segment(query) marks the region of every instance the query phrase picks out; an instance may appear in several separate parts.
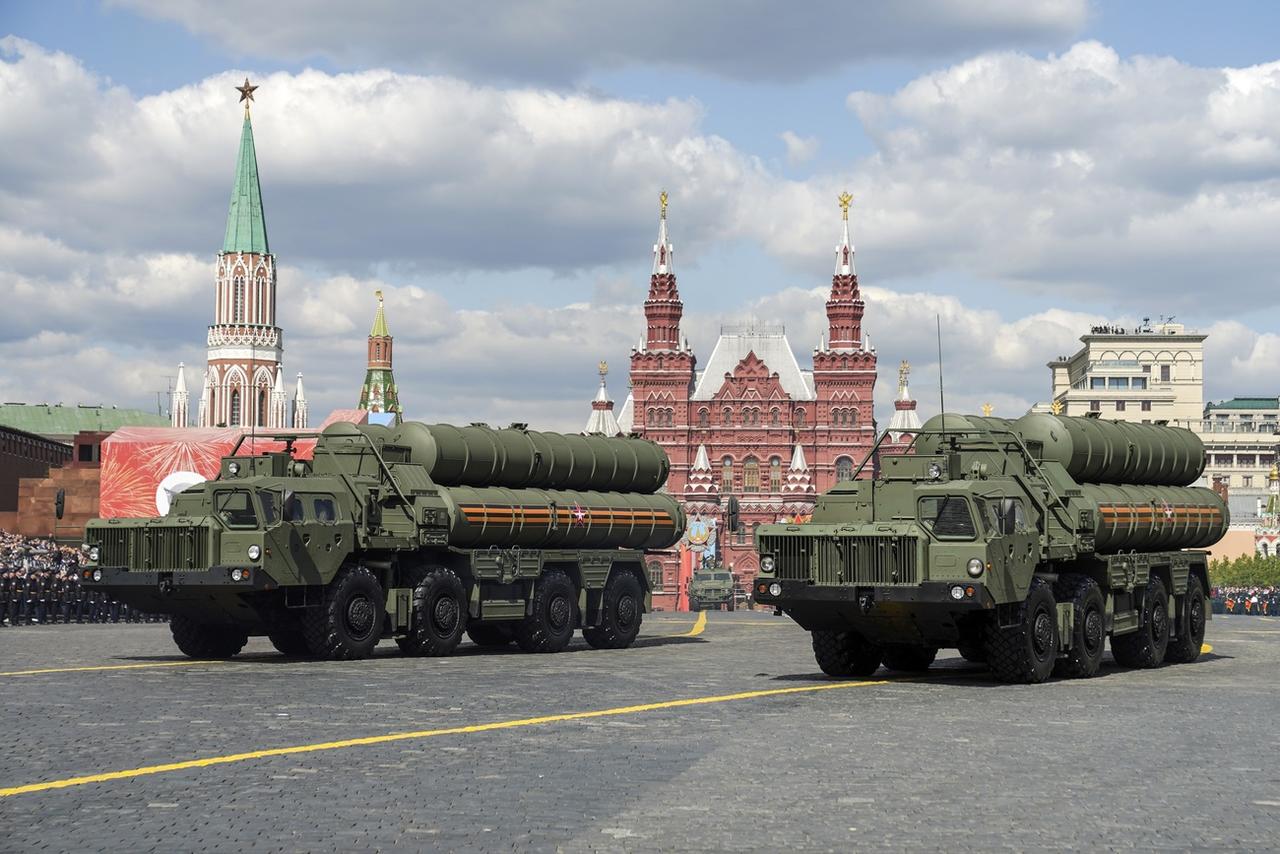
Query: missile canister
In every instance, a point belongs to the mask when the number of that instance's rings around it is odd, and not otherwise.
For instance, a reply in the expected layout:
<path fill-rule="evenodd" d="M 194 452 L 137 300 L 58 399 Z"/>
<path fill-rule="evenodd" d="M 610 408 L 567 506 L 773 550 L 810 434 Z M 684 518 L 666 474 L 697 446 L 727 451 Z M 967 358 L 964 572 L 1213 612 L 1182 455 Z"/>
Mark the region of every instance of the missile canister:
<path fill-rule="evenodd" d="M 668 495 L 624 494 L 587 491 L 458 487 L 440 489 L 449 509 L 449 545 L 474 549 L 492 546 L 534 548 L 599 548 L 662 549 L 672 546 L 684 532 L 684 514 L 678 503 Z"/>
<path fill-rule="evenodd" d="M 1204 444 L 1197 435 L 1186 429 L 1157 425 L 1030 413 L 1010 423 L 1025 441 L 1042 443 L 1044 460 L 1058 461 L 1077 482 L 1163 486 L 1185 486 L 1195 483 L 1205 468 Z"/>
<path fill-rule="evenodd" d="M 502 487 L 609 492 L 654 493 L 666 482 L 670 462 L 658 445 L 644 439 L 539 432 L 513 428 L 495 429 L 478 425 L 463 427 L 406 422 L 390 431 L 383 442 L 409 448 L 412 462 L 425 468 L 433 481 L 440 486 Z"/>
<path fill-rule="evenodd" d="M 1085 484 L 1081 486 L 1084 499 L 1096 508 L 1095 550 L 1100 553 L 1204 548 L 1217 542 L 1225 535 L 1229 522 L 1228 510 L 1221 498 L 1213 490 L 1192 487 Z"/>

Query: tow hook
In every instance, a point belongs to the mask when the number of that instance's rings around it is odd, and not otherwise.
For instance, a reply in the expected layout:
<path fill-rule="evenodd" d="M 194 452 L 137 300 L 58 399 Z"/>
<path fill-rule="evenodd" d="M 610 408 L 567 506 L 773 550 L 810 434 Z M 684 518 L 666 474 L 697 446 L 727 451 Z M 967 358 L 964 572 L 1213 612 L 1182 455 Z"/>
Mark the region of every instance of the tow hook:
<path fill-rule="evenodd" d="M 159 580 L 158 586 L 158 590 L 161 595 L 166 596 L 171 595 L 174 590 L 174 585 L 171 577 L 164 577 Z"/>
<path fill-rule="evenodd" d="M 868 614 L 874 606 L 875 603 L 873 595 L 869 593 L 863 593 L 858 598 L 858 603 L 861 610 L 864 615 Z"/>

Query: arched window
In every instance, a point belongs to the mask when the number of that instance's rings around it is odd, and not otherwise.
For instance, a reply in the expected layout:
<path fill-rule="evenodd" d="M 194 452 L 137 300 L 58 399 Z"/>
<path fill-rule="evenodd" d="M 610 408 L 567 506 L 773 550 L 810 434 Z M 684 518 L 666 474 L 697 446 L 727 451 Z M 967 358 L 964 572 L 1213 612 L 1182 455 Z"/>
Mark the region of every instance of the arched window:
<path fill-rule="evenodd" d="M 230 412 L 228 426 L 241 426 L 241 407 L 240 390 L 237 387 L 230 392 Z"/>
<path fill-rule="evenodd" d="M 707 408 L 704 407 L 699 409 L 698 416 L 698 423 L 700 427 L 705 427 L 709 426 L 709 412 Z"/>
<path fill-rule="evenodd" d="M 255 314 L 256 321 L 261 324 L 267 323 L 265 304 L 266 293 L 265 280 L 260 277 L 256 279 Z"/>
<path fill-rule="evenodd" d="M 646 567 L 650 583 L 651 589 L 656 592 L 662 591 L 664 586 L 664 577 L 663 568 L 660 562 L 654 560 L 647 563 Z"/>
<path fill-rule="evenodd" d="M 847 423 L 850 426 L 857 426 L 858 422 L 859 414 L 857 409 L 852 409 L 846 411 Z"/>
<path fill-rule="evenodd" d="M 775 456 L 770 459 L 770 492 L 780 492 L 782 489 L 782 462 L 780 458 Z"/>
<path fill-rule="evenodd" d="M 733 461 L 731 457 L 725 456 L 722 462 L 721 493 L 731 493 L 734 488 L 734 480 Z"/>
<path fill-rule="evenodd" d="M 722 423 L 726 425 L 730 424 L 732 420 L 732 411 L 730 407 L 725 407 L 722 411 Z"/>
<path fill-rule="evenodd" d="M 804 427 L 806 424 L 806 413 L 804 408 L 797 408 L 795 412 L 795 424 L 799 427 Z"/>
<path fill-rule="evenodd" d="M 847 457 L 841 457 L 836 460 L 835 465 L 836 478 L 837 482 L 852 481 L 854 470 L 852 458 Z"/>
<path fill-rule="evenodd" d="M 265 427 L 267 423 L 266 419 L 267 415 L 267 392 L 265 388 L 260 388 L 258 393 L 257 402 L 257 426 L 261 427 Z"/>
<path fill-rule="evenodd" d="M 780 414 L 780 410 L 776 407 L 771 410 L 770 420 L 772 426 L 780 426 L 781 422 Z"/>
<path fill-rule="evenodd" d="M 243 276 L 236 276 L 234 280 L 233 289 L 233 299 L 232 322 L 244 322 L 245 318 L 245 280 Z"/>
<path fill-rule="evenodd" d="M 647 423 L 651 426 L 657 426 L 656 409 L 651 406 L 647 411 Z"/>
<path fill-rule="evenodd" d="M 760 474 L 758 461 L 753 457 L 749 457 L 744 461 L 743 476 L 743 493 L 753 493 L 760 491 Z"/>

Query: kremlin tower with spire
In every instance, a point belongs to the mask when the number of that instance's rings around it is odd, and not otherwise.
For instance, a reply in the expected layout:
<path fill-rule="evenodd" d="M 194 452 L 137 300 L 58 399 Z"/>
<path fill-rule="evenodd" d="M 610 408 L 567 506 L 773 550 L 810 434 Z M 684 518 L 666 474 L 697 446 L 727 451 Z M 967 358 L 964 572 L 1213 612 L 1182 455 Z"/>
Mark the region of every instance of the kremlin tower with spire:
<path fill-rule="evenodd" d="M 393 373 L 393 338 L 389 331 L 385 317 L 383 292 L 379 290 L 375 293 L 378 304 L 368 341 L 367 370 L 359 401 L 358 408 L 373 414 L 381 414 L 386 417 L 369 419 L 378 423 L 399 424 L 402 419 L 402 410 Z"/>
<path fill-rule="evenodd" d="M 308 409 L 299 372 L 290 411 L 282 371 L 283 331 L 277 324 L 276 307 L 277 264 L 268 242 L 250 114 L 255 89 L 247 80 L 237 89 L 245 106 L 240 145 L 223 246 L 217 258 L 214 321 L 207 333 L 208 357 L 199 395 L 196 424 L 190 424 L 190 400 L 184 367 L 181 363 L 171 402 L 171 422 L 174 427 L 202 426 L 254 427 L 271 429 L 306 428 Z"/>
<path fill-rule="evenodd" d="M 872 404 L 878 359 L 862 326 L 864 306 L 859 290 L 848 218 L 850 195 L 841 194 L 842 229 L 827 308 L 828 330 L 812 354 L 812 370 L 802 368 L 781 325 L 725 325 L 703 369 L 680 330 L 683 308 L 678 289 L 667 219 L 668 196 L 660 195 L 660 218 L 645 309 L 646 331 L 630 355 L 631 393 L 618 414 L 619 429 L 653 440 L 667 452 L 672 466 L 666 489 L 683 500 L 690 518 L 715 530 L 717 559 L 735 574 L 740 588 L 747 589 L 759 566 L 752 535 L 757 525 L 809 516 L 817 494 L 850 477 L 874 445 L 877 433 Z M 673 608 L 683 581 L 676 554 L 653 558 L 648 569 L 658 605 Z M 738 530 L 724 531 L 724 510 L 731 495 L 740 506 Z"/>

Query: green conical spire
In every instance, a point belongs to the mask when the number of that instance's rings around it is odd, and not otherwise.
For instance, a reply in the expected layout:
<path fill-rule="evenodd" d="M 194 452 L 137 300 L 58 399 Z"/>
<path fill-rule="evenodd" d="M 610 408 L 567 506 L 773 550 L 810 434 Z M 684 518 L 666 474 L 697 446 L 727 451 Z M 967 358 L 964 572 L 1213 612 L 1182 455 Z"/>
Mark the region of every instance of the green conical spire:
<path fill-rule="evenodd" d="M 390 337 L 389 329 L 386 322 L 383 305 L 383 294 L 381 290 L 377 290 L 376 295 L 378 302 L 378 306 L 372 328 L 370 334 L 370 338 L 381 337 Z"/>
<path fill-rule="evenodd" d="M 268 254 L 269 250 L 251 122 L 246 108 L 236 170 L 236 178 L 231 198 L 224 242 L 223 252 L 238 252 Z"/>

